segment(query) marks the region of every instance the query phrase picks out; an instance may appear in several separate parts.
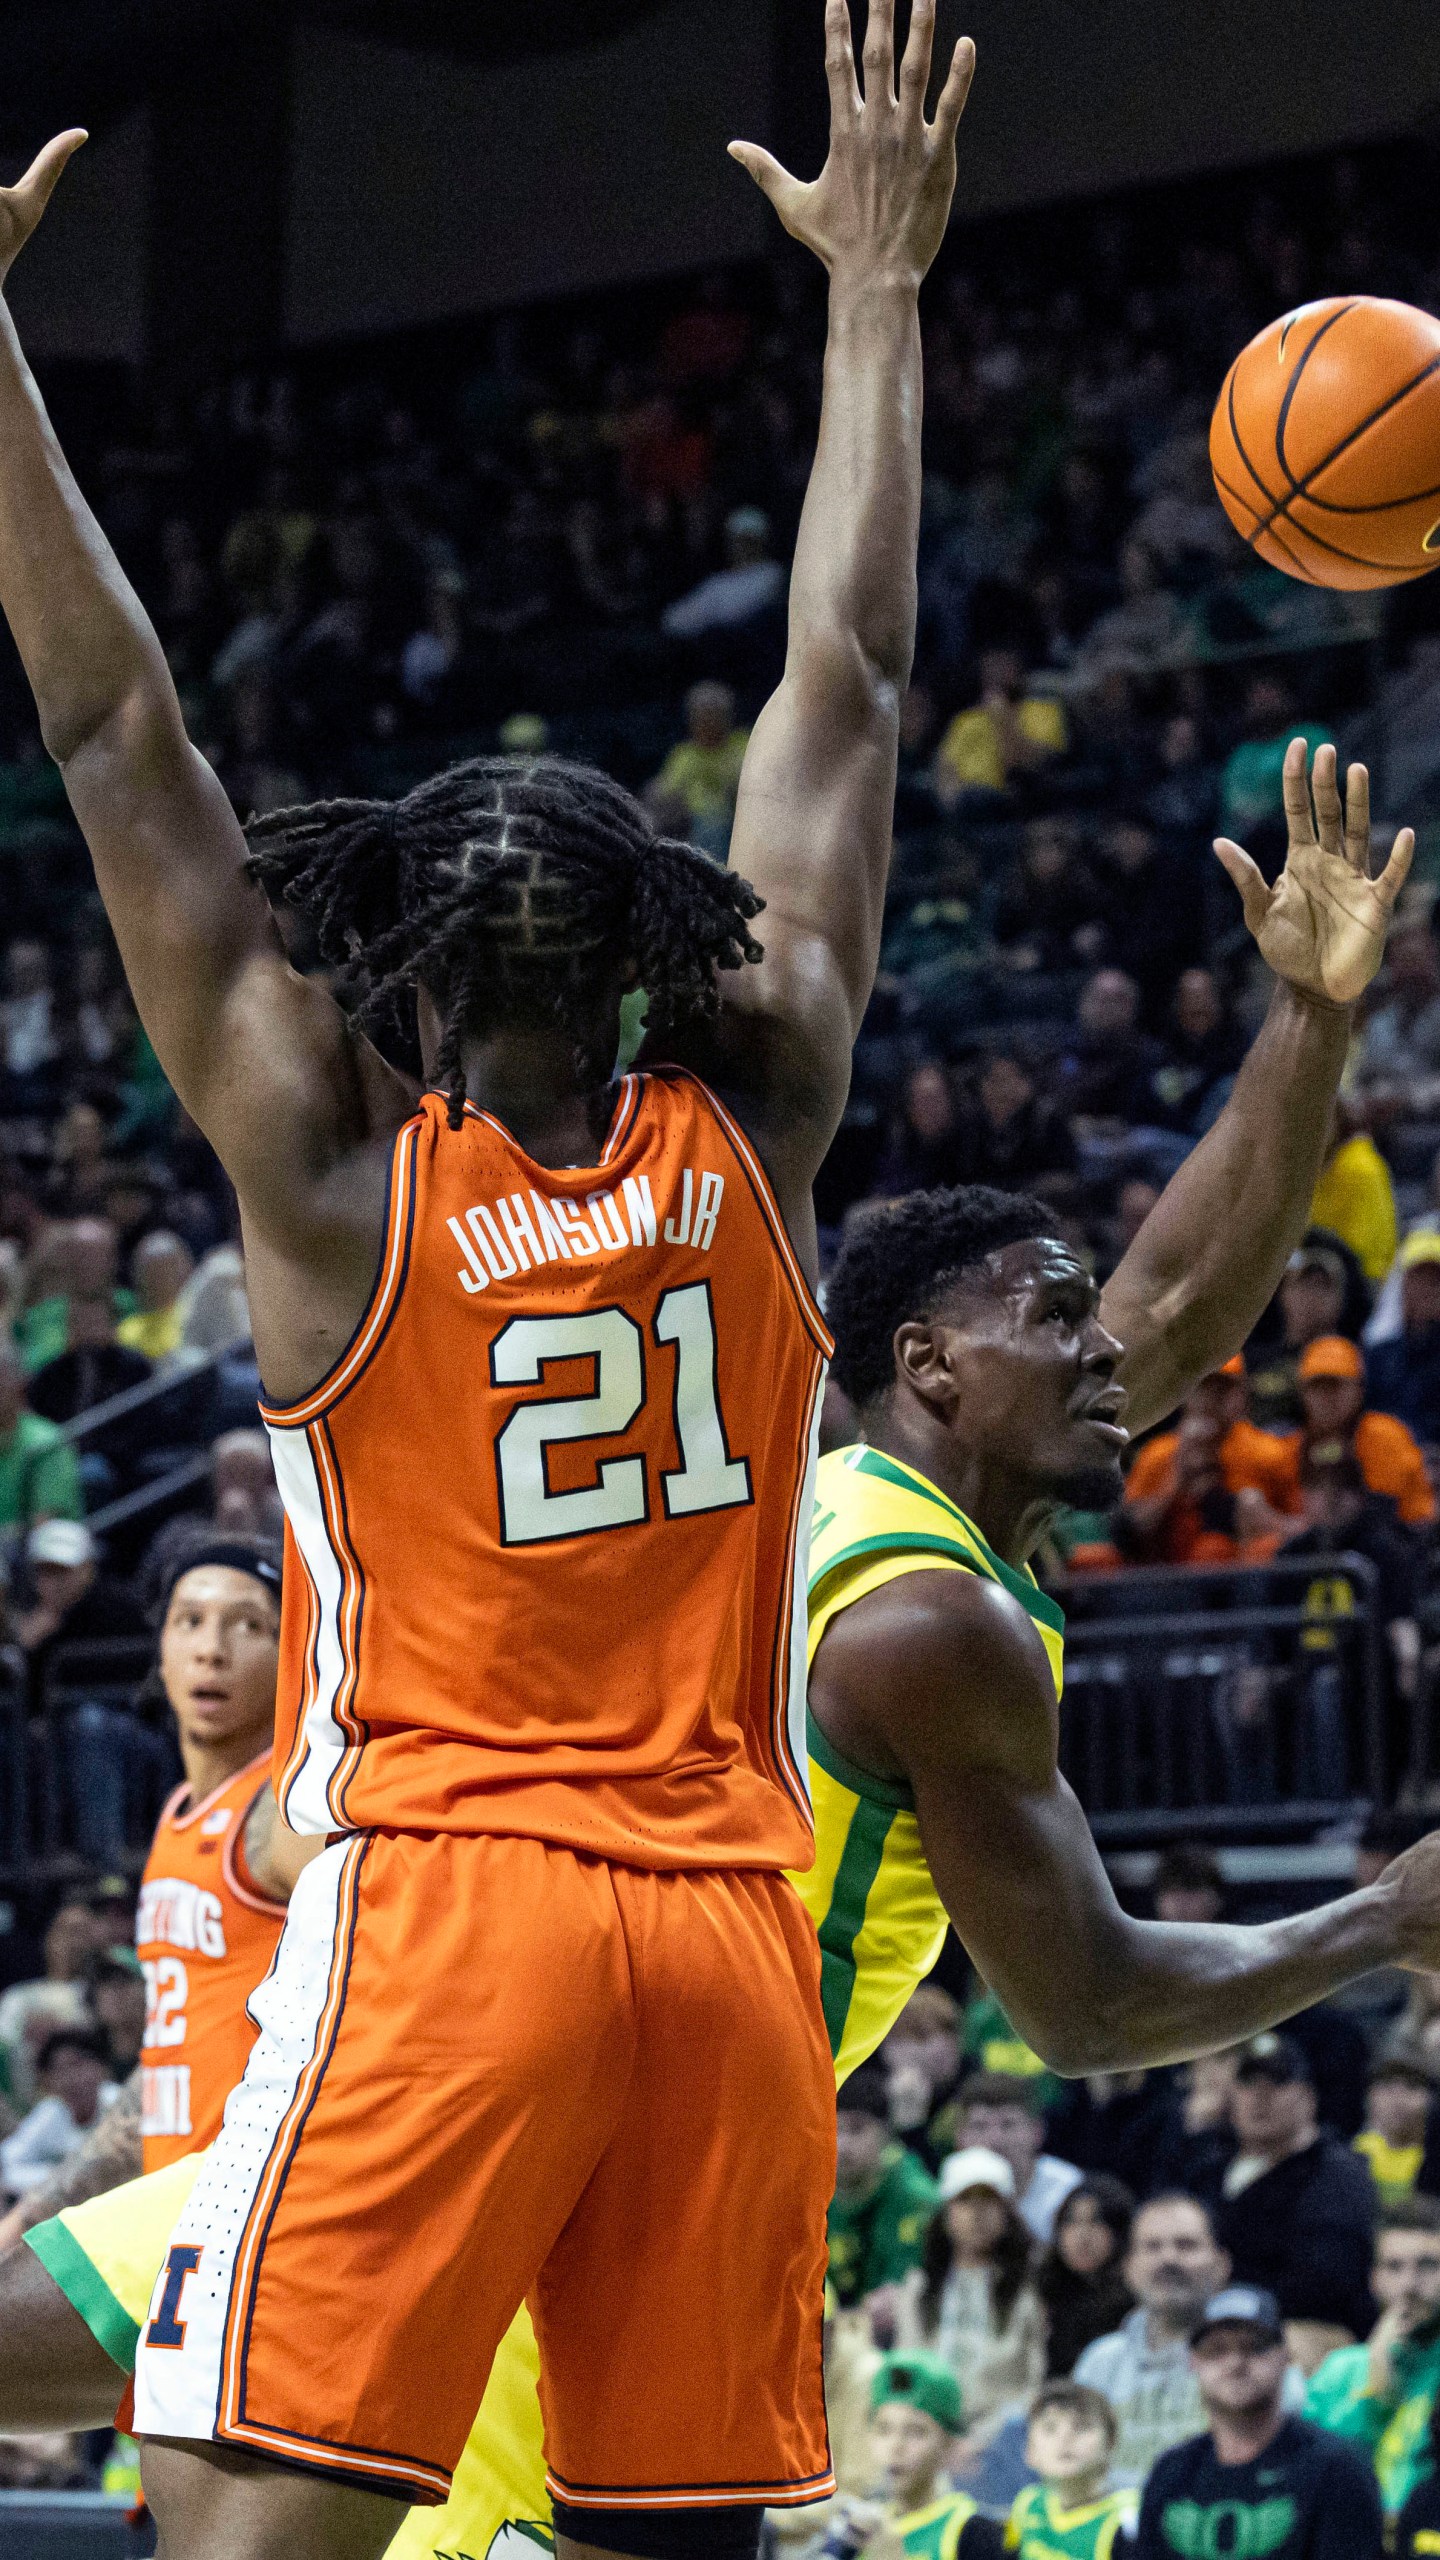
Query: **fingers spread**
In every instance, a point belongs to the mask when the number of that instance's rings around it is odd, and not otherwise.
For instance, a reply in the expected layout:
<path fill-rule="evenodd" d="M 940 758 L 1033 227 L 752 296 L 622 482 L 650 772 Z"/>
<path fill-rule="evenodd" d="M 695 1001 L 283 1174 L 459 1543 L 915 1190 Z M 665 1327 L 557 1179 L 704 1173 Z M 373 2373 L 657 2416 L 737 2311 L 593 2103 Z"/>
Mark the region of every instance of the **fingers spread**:
<path fill-rule="evenodd" d="M 937 130 L 944 136 L 952 136 L 965 107 L 973 78 L 976 60 L 976 48 L 972 39 L 963 36 L 957 44 L 949 73 L 937 104 L 934 121 Z"/>
<path fill-rule="evenodd" d="M 1241 896 L 1246 924 L 1254 931 L 1267 912 L 1271 895 L 1258 868 L 1243 848 L 1229 839 L 1216 839 L 1214 851 Z"/>
<path fill-rule="evenodd" d="M 1291 740 L 1286 752 L 1283 769 L 1283 801 L 1291 842 L 1314 842 L 1316 838 L 1307 774 L 1307 746 L 1303 737 Z"/>
<path fill-rule="evenodd" d="M 1348 768 L 1346 780 L 1345 835 L 1345 856 L 1350 867 L 1363 876 L 1368 876 L 1370 853 L 1370 802 L 1368 769 L 1357 762 Z"/>
<path fill-rule="evenodd" d="M 913 0 L 908 37 L 901 63 L 899 82 L 902 105 L 917 115 L 922 112 L 930 72 L 937 0 Z"/>
<path fill-rule="evenodd" d="M 863 49 L 865 77 L 864 90 L 866 104 L 894 103 L 894 0 L 870 0 L 867 26 Z"/>
<path fill-rule="evenodd" d="M 1315 752 L 1311 780 L 1316 824 L 1321 846 L 1328 852 L 1339 855 L 1345 851 L 1344 818 L 1339 792 L 1336 750 L 1333 745 L 1323 744 Z"/>
<path fill-rule="evenodd" d="M 825 24 L 826 32 L 826 74 L 830 92 L 833 117 L 851 119 L 859 112 L 861 102 L 855 67 L 848 0 L 827 0 Z"/>
<path fill-rule="evenodd" d="M 1403 888 L 1411 867 L 1415 850 L 1415 832 L 1408 827 L 1400 829 L 1384 870 L 1376 884 L 1377 889 L 1387 905 L 1392 908 Z"/>

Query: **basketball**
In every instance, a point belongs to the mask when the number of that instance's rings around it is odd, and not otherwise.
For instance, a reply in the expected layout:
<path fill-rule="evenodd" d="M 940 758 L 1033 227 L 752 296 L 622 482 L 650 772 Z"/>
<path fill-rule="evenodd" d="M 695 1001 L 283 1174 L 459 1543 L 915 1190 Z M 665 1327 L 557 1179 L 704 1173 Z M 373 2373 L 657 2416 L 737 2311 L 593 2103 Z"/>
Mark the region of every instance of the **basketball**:
<path fill-rule="evenodd" d="M 1274 321 L 1244 348 L 1231 367 L 1212 415 L 1210 455 L 1217 493 L 1232 523 L 1261 558 L 1295 578 L 1332 589 L 1383 588 L 1422 576 L 1440 563 L 1440 319 L 1407 304 L 1369 295 L 1308 303 Z"/>

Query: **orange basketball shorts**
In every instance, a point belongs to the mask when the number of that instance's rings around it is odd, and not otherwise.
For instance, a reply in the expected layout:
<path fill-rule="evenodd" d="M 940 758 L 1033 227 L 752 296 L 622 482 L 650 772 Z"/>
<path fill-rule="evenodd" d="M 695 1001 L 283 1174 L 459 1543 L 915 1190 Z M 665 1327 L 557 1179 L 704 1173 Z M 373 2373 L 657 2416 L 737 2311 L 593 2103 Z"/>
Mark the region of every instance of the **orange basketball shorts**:
<path fill-rule="evenodd" d="M 334 1845 L 302 1874 L 273 1967 L 249 2004 L 261 2035 L 171 2242 L 140 2339 L 135 2408 L 141 2434 L 217 2441 L 424 2504 L 444 2499 L 501 2337 L 527 2297 L 539 2336 L 549 2487 L 563 2501 L 600 2506 L 807 2502 L 831 2491 L 820 2358 L 826 2211 L 834 2172 L 834 2096 L 813 1928 L 788 1883 L 772 1872 L 653 1872 L 616 1866 L 526 1837 L 368 1834 Z"/>

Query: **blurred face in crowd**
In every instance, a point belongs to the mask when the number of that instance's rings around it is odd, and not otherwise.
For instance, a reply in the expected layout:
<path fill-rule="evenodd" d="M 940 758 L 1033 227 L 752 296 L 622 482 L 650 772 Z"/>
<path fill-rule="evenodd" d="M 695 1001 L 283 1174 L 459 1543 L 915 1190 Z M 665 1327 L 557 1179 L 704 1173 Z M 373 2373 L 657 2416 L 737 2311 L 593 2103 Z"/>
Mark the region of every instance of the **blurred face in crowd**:
<path fill-rule="evenodd" d="M 1135 1177 L 1122 1185 L 1118 1196 L 1116 1230 L 1121 1251 L 1128 1250 L 1161 1196 L 1155 1185 Z"/>
<path fill-rule="evenodd" d="M 82 1976 L 87 1960 L 100 1941 L 93 1915 L 84 1903 L 67 1901 L 57 1910 L 46 1933 L 44 1942 L 45 1970 L 48 1979 L 59 1982 L 74 1981 Z"/>
<path fill-rule="evenodd" d="M 146 2009 L 145 1983 L 141 1974 L 118 1970 L 101 1976 L 91 1991 L 91 2006 L 96 2019 L 106 2036 L 117 2076 L 129 2071 L 138 2060 L 144 2036 Z"/>
<path fill-rule="evenodd" d="M 1425 997 L 1440 984 L 1440 973 L 1434 936 L 1427 922 L 1399 924 L 1391 936 L 1386 951 L 1386 970 L 1391 989 L 1412 999 Z"/>
<path fill-rule="evenodd" d="M 160 1676 L 182 1740 L 208 1749 L 232 1744 L 239 1753 L 265 1749 L 273 1728 L 278 1659 L 279 1613 L 277 1602 L 254 1575 L 226 1566 L 206 1564 L 180 1575 L 170 1599 L 160 1641 Z"/>
<path fill-rule="evenodd" d="M 1080 2192 L 1062 2206 L 1055 2225 L 1054 2244 L 1061 2262 L 1074 2274 L 1088 2279 L 1100 2274 L 1115 2258 L 1117 2245 L 1116 2235 L 1103 2215 L 1096 2197 Z"/>
<path fill-rule="evenodd" d="M 1071 859 L 1071 838 L 1068 830 L 1052 821 L 1038 820 L 1027 828 L 1024 839 L 1024 867 L 1030 878 L 1037 883 L 1047 883 L 1062 877 Z"/>
<path fill-rule="evenodd" d="M 1135 2217 L 1124 2270 L 1127 2283 L 1141 2305 L 1175 2327 L 1189 2327 L 1206 2302 L 1223 2285 L 1229 2272 L 1229 2258 L 1216 2244 L 1205 2208 L 1189 2199 L 1161 2199 L 1140 2208 Z"/>
<path fill-rule="evenodd" d="M 1424 1331 L 1440 1325 L 1440 1261 L 1417 1263 L 1403 1273 L 1401 1287 L 1403 1327 L 1408 1332 Z"/>
<path fill-rule="evenodd" d="M 1138 1011 L 1138 992 L 1133 981 L 1121 970 L 1105 969 L 1096 972 L 1084 986 L 1077 1011 L 1080 1026 L 1087 1035 L 1098 1040 L 1120 1040 L 1134 1029 Z"/>
<path fill-rule="evenodd" d="M 57 1159 L 73 1167 L 92 1166 L 104 1157 L 104 1124 L 100 1114 L 93 1105 L 77 1101 L 67 1111 L 57 1132 L 54 1151 Z"/>
<path fill-rule="evenodd" d="M 1188 2129 L 1199 2130 L 1209 2126 L 1229 2124 L 1231 2117 L 1231 2106 L 1238 2059 L 1232 2051 L 1194 2059 L 1186 2071 L 1185 2121 Z"/>
<path fill-rule="evenodd" d="M 982 699 L 1000 697 L 1016 701 L 1023 693 L 1024 673 L 1022 660 L 1017 652 L 1007 649 L 992 649 L 982 653 L 980 660 L 980 683 Z"/>
<path fill-rule="evenodd" d="M 1308 1433 L 1319 1440 L 1340 1437 L 1348 1432 L 1364 1407 L 1364 1379 L 1329 1377 L 1316 1377 L 1302 1381 L 1300 1391 Z"/>
<path fill-rule="evenodd" d="M 842 2105 L 837 2110 L 837 2149 L 836 2194 L 843 2197 L 863 2197 L 878 2177 L 883 2153 L 889 2139 L 889 2128 L 878 2119 Z"/>
<path fill-rule="evenodd" d="M 1424 2143 L 1431 2093 L 1428 2083 L 1411 2072 L 1399 2070 L 1371 2080 L 1367 2093 L 1366 2125 L 1390 2143 L 1405 2146 Z M 1440 2254 L 1440 2237 L 1398 2232 L 1392 2237 L 1409 2241 L 1424 2238 Z"/>
<path fill-rule="evenodd" d="M 723 746 L 734 725 L 734 700 L 727 686 L 706 681 L 693 687 L 686 700 L 687 720 L 691 742 L 707 751 L 713 751 Z"/>
<path fill-rule="evenodd" d="M 1192 2362 L 1202 2400 L 1210 2415 L 1254 2424 L 1262 2420 L 1268 2409 L 1278 2412 L 1288 2360 L 1286 2346 L 1244 2322 L 1220 2322 L 1192 2348 Z"/>
<path fill-rule="evenodd" d="M 906 2513 L 929 2503 L 945 2470 L 955 2440 L 933 2416 L 903 2398 L 884 2402 L 870 2420 L 869 2449 L 877 2488 L 887 2503 Z"/>
<path fill-rule="evenodd" d="M 1302 1511 L 1307 1526 L 1320 1531 L 1340 1533 L 1350 1528 L 1365 1506 L 1363 1492 L 1347 1480 L 1340 1470 L 1332 1468 L 1316 1468 L 1303 1477 L 1301 1488 Z"/>
<path fill-rule="evenodd" d="M 147 1311 L 164 1310 L 172 1305 L 193 1271 L 193 1258 L 180 1238 L 167 1231 L 158 1231 L 143 1239 L 136 1251 L 133 1263 L 134 1285 L 142 1307 Z"/>
<path fill-rule="evenodd" d="M 983 2264 L 987 2262 L 1005 2234 L 1010 2219 L 1005 2200 L 988 2187 L 975 2186 L 954 2198 L 945 2207 L 946 2227 L 957 2258 L 964 2264 Z"/>
<path fill-rule="evenodd" d="M 987 1118 L 993 1126 L 1000 1127 L 1028 1106 L 1034 1095 L 1033 1081 L 1018 1060 L 1002 1053 L 991 1057 L 984 1068 L 979 1085 L 980 1102 Z"/>
<path fill-rule="evenodd" d="M 1111 2433 L 1097 2417 L 1062 2405 L 1050 2404 L 1034 2411 L 1027 2433 L 1026 2458 L 1030 2468 L 1044 2481 L 1063 2485 L 1104 2475 L 1111 2457 Z"/>
<path fill-rule="evenodd" d="M 1155 1899 L 1156 1918 L 1166 1922 L 1187 1924 L 1208 1923 L 1219 1920 L 1223 1911 L 1223 1895 L 1214 1883 L 1202 1879 L 1191 1882 L 1178 1881 L 1166 1883 L 1157 1888 Z"/>
<path fill-rule="evenodd" d="M 1396 2311 L 1403 2334 L 1409 2335 L 1440 2314 L 1440 2233 L 1383 2227 L 1377 2237 L 1371 2289 L 1382 2312 Z"/>
<path fill-rule="evenodd" d="M 93 2055 L 67 2043 L 55 2051 L 42 2075 L 47 2094 L 58 2096 L 68 2108 L 76 2124 L 88 2126 L 97 2114 L 101 2090 L 108 2075 L 105 2064 Z"/>
<path fill-rule="evenodd" d="M 211 1455 L 214 1514 L 217 1522 L 231 1531 L 264 1533 L 274 1517 L 278 1497 L 268 1439 L 262 1431 L 241 1429 L 221 1435 L 212 1445 Z"/>
<path fill-rule="evenodd" d="M 1126 877 L 1134 877 L 1144 870 L 1155 856 L 1156 846 L 1154 834 L 1146 824 L 1131 820 L 1123 820 L 1106 829 L 1102 840 L 1103 852 L 1110 865 Z"/>
<path fill-rule="evenodd" d="M 1285 1272 L 1279 1292 L 1286 1343 L 1296 1349 L 1312 1340 L 1339 1330 L 1344 1298 L 1344 1281 L 1318 1265 L 1311 1264 Z"/>
<path fill-rule="evenodd" d="M 1177 714 L 1167 721 L 1162 732 L 1160 748 L 1162 761 L 1167 770 L 1174 771 L 1198 759 L 1200 745 L 1198 727 L 1190 714 Z"/>
<path fill-rule="evenodd" d="M 109 1219 L 89 1218 L 74 1220 L 62 1235 L 58 1265 L 58 1287 L 72 1300 L 98 1298 L 107 1299 L 115 1287 L 118 1254 L 116 1232 Z"/>
<path fill-rule="evenodd" d="M 1231 2100 L 1232 2122 L 1242 2153 L 1280 2160 L 1304 2147 L 1317 2131 L 1315 2090 L 1307 2080 L 1280 2081 L 1258 2071 L 1237 2076 Z"/>
<path fill-rule="evenodd" d="M 915 1068 L 907 1079 L 905 1090 L 906 1118 L 915 1137 L 923 1144 L 937 1143 L 952 1132 L 954 1124 L 954 1108 L 949 1081 L 942 1067 L 932 1061 Z"/>
<path fill-rule="evenodd" d="M 97 1568 L 92 1556 L 76 1564 L 38 1563 L 31 1569 L 38 1605 L 47 1617 L 63 1617 L 76 1605 L 94 1580 Z"/>
<path fill-rule="evenodd" d="M 37 941 L 23 939 L 12 942 L 7 948 L 5 960 L 5 976 L 6 994 L 15 999 L 22 999 L 44 991 L 49 987 L 49 964 L 45 946 Z"/>
<path fill-rule="evenodd" d="M 1246 1417 L 1247 1387 L 1244 1377 L 1229 1376 L 1216 1372 L 1200 1380 L 1186 1401 L 1186 1414 L 1197 1416 L 1213 1425 L 1218 1436 L 1222 1437 Z"/>
<path fill-rule="evenodd" d="M 1224 1012 L 1216 980 L 1208 970 L 1196 968 L 1183 973 L 1176 987 L 1172 1008 L 1174 1024 L 1181 1036 L 1193 1042 L 1204 1041 L 1219 1027 Z"/>
<path fill-rule="evenodd" d="M 983 2100 L 962 2108 L 963 2145 L 990 2148 L 1006 2161 L 1014 2173 L 1017 2195 L 1024 2195 L 1043 2144 L 1043 2128 L 1039 2116 L 1021 2102 L 993 2103 Z"/>

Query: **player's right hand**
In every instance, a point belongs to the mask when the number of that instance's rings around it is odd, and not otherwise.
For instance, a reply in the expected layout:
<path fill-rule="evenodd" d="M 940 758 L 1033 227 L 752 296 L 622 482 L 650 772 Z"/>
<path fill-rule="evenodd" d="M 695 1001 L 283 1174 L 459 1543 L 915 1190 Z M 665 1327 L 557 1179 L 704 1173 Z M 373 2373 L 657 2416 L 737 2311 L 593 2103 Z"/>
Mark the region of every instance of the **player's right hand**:
<path fill-rule="evenodd" d="M 814 251 L 834 274 L 852 281 L 889 280 L 918 286 L 944 236 L 956 180 L 955 134 L 973 76 L 976 49 L 969 37 L 959 40 L 932 121 L 924 115 L 935 22 L 935 0 L 915 0 L 897 88 L 894 55 L 894 0 L 871 0 L 863 56 L 865 87 L 863 99 L 856 76 L 847 0 L 826 0 L 826 73 L 831 99 L 831 144 L 823 171 L 814 182 L 800 182 L 763 148 L 736 141 L 728 149 L 767 195 L 788 231 Z"/>
<path fill-rule="evenodd" d="M 88 138 L 84 129 L 67 129 L 44 146 L 23 176 L 12 187 L 0 188 L 0 282 L 6 276 L 13 261 L 36 228 L 65 164 Z"/>

